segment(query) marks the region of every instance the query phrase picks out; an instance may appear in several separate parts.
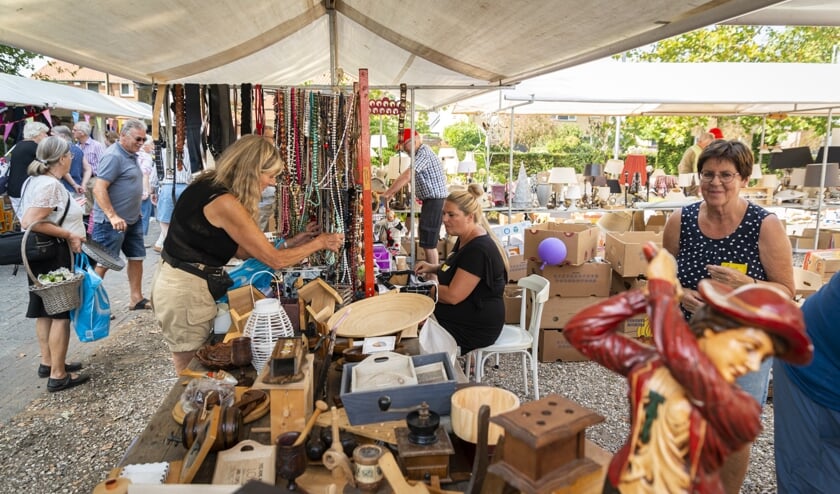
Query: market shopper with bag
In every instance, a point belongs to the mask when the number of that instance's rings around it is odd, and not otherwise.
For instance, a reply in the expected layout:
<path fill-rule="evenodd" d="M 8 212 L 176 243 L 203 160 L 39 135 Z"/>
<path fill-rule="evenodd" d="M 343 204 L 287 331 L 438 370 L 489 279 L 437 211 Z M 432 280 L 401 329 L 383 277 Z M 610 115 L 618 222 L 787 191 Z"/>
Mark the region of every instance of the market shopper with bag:
<path fill-rule="evenodd" d="M 177 373 L 183 371 L 210 334 L 217 310 L 215 301 L 233 283 L 223 268 L 232 257 L 243 259 L 254 257 L 274 270 L 296 264 L 312 253 L 322 250 L 338 251 L 344 243 L 344 235 L 340 233 L 321 233 L 314 223 L 305 231 L 275 248 L 258 226 L 260 198 L 263 190 L 273 184 L 285 166 L 276 147 L 261 136 L 247 135 L 228 148 L 216 163 L 216 169 L 203 172 L 186 188 L 176 204 L 161 255 L 162 260 L 152 286 L 152 300 L 156 318 L 161 323 L 165 340 L 173 355 L 173 363 Z"/>
<path fill-rule="evenodd" d="M 63 267 L 71 269 L 71 256 L 66 246 L 68 242 L 73 252 L 79 253 L 86 234 L 82 217 L 83 211 L 76 201 L 68 200 L 70 194 L 61 183 L 61 178 L 69 172 L 72 160 L 69 142 L 62 137 L 50 136 L 40 141 L 37 147 L 35 160 L 29 165 L 28 172 L 30 177 L 23 183 L 20 202 L 21 227 L 25 229 L 32 227 L 32 231 L 58 238 L 64 242 L 53 259 L 31 262 L 29 266 L 35 276 Z M 26 317 L 36 319 L 36 332 L 41 354 L 41 363 L 38 369 L 39 377 L 48 378 L 47 390 L 53 392 L 69 389 L 87 381 L 90 376 L 75 373 L 82 368 L 81 363 L 65 363 L 70 337 L 70 325 L 69 312 L 48 315 L 41 297 L 30 291 Z M 30 278 L 29 284 L 34 285 Z"/>

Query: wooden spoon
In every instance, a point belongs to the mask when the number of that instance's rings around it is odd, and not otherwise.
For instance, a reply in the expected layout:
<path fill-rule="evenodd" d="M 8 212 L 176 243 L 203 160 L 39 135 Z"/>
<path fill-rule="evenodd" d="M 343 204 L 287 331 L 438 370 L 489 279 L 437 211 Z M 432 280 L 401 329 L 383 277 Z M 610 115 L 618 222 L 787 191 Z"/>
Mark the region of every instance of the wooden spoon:
<path fill-rule="evenodd" d="M 317 400 L 315 403 L 315 409 L 312 415 L 306 425 L 304 429 L 293 444 L 292 447 L 298 446 L 304 443 L 311 430 L 315 424 L 318 417 L 322 412 L 327 410 L 328 406 L 325 402 L 321 400 Z"/>

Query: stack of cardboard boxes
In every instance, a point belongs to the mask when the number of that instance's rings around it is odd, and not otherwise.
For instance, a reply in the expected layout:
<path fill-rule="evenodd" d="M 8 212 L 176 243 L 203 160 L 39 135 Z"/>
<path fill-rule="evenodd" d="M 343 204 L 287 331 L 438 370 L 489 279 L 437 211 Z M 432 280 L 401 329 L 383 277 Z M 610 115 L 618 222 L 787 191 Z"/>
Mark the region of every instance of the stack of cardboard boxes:
<path fill-rule="evenodd" d="M 807 271 L 813 272 L 819 274 L 822 278 L 823 283 L 827 283 L 836 271 L 840 271 L 840 249 L 827 249 L 823 250 L 816 250 L 806 253 L 803 264 L 803 268 Z"/>
<path fill-rule="evenodd" d="M 526 274 L 539 274 L 550 281 L 549 299 L 545 305 L 540 323 L 539 360 L 543 362 L 587 360 L 584 356 L 571 347 L 561 331 L 571 317 L 583 309 L 621 291 L 644 286 L 643 276 L 647 264 L 642 251 L 642 246 L 649 241 L 662 245 L 662 232 L 646 231 L 606 234 L 604 257 L 606 262 L 600 258 L 598 247 L 602 233 L 599 227 L 587 224 L 545 223 L 526 229 L 524 236 L 524 258 L 527 268 Z M 566 262 L 559 266 L 543 266 L 537 250 L 541 241 L 552 237 L 561 239 L 567 248 Z M 506 296 L 507 323 L 518 323 L 521 298 L 518 288 L 512 286 Z M 646 337 L 647 326 L 643 314 L 624 323 L 624 332 L 632 337 Z"/>

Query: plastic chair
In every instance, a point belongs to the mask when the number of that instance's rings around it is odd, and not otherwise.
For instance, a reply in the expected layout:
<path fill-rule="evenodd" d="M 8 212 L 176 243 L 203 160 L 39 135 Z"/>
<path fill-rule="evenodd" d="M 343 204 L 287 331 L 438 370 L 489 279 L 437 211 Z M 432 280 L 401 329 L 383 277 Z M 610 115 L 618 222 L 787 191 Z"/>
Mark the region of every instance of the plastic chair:
<path fill-rule="evenodd" d="M 518 285 L 523 291 L 519 325 L 505 324 L 500 335 L 494 344 L 473 351 L 476 364 L 475 371 L 476 382 L 480 384 L 485 362 L 491 356 L 506 353 L 519 353 L 522 357 L 523 377 L 526 396 L 528 392 L 528 375 L 529 363 L 533 377 L 534 399 L 539 400 L 538 369 L 538 354 L 540 321 L 544 306 L 549 297 L 549 280 L 535 273 L 519 280 Z M 530 306 L 530 318 L 527 317 L 527 310 Z"/>

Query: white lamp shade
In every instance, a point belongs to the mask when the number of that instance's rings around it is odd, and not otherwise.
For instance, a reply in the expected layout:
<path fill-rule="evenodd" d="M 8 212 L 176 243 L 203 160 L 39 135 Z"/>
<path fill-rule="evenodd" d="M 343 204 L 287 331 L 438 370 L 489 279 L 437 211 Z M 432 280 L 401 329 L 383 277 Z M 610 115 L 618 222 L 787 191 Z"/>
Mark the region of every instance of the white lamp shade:
<path fill-rule="evenodd" d="M 558 168 L 552 168 L 549 177 L 548 182 L 554 184 L 577 184 L 577 179 L 574 168 L 568 167 L 560 167 Z"/>
<path fill-rule="evenodd" d="M 459 161 L 457 157 L 445 157 L 441 159 L 442 163 L 446 174 L 454 174 L 458 173 L 459 169 Z"/>
<path fill-rule="evenodd" d="M 623 170 L 624 164 L 623 160 L 615 159 L 609 159 L 606 163 L 604 167 L 604 173 L 612 175 L 617 175 L 621 174 L 622 170 Z"/>
<path fill-rule="evenodd" d="M 754 164 L 752 169 L 752 173 L 751 174 L 750 179 L 762 179 L 763 175 L 762 173 L 761 166 L 758 164 Z"/>
<path fill-rule="evenodd" d="M 778 176 L 774 174 L 762 175 L 762 186 L 775 189 L 780 183 Z"/>
<path fill-rule="evenodd" d="M 678 187 L 689 187 L 693 186 L 697 184 L 697 179 L 696 174 L 692 173 L 680 173 L 678 176 Z"/>
<path fill-rule="evenodd" d="M 460 161 L 458 168 L 458 173 L 472 173 L 476 172 L 477 166 L 474 155 L 474 152 L 466 152 L 464 160 Z"/>
<path fill-rule="evenodd" d="M 457 151 L 455 148 L 447 147 L 443 147 L 439 149 L 438 157 L 442 160 L 446 158 L 455 158 L 457 161 Z"/>
<path fill-rule="evenodd" d="M 568 189 L 566 193 L 566 198 L 571 199 L 579 199 L 582 197 L 582 193 L 580 185 L 576 184 L 568 185 Z"/>
<path fill-rule="evenodd" d="M 608 187 L 597 187 L 597 195 L 600 200 L 605 202 L 609 199 L 610 193 L 610 188 Z"/>
<path fill-rule="evenodd" d="M 379 134 L 375 134 L 370 136 L 370 145 L 371 149 L 381 149 L 388 148 L 389 144 L 388 145 L 388 140 L 386 135 Z"/>
<path fill-rule="evenodd" d="M 411 158 L 406 154 L 401 152 L 394 155 L 389 159 L 387 178 L 390 180 L 394 180 L 398 178 L 402 172 L 409 168 L 411 163 Z"/>

